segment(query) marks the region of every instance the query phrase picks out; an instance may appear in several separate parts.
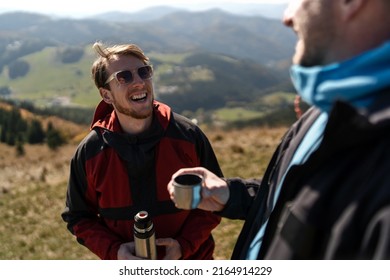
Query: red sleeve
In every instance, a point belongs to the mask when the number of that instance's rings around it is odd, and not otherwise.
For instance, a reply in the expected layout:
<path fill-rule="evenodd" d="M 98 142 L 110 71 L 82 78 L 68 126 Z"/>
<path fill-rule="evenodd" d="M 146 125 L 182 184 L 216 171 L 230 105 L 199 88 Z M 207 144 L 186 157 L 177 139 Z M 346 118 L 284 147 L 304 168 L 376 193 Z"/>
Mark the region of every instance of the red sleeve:
<path fill-rule="evenodd" d="M 71 162 L 65 210 L 62 214 L 62 218 L 67 224 L 69 231 L 76 236 L 78 242 L 86 247 L 102 259 L 117 259 L 117 252 L 122 241 L 105 226 L 102 224 L 96 211 L 97 207 L 96 202 L 96 195 L 93 191 L 88 191 L 88 186 L 85 168 L 85 149 L 79 148 L 76 153 Z"/>
<path fill-rule="evenodd" d="M 86 247 L 100 258 L 106 260 L 117 260 L 117 253 L 120 246 L 123 242 L 104 226 L 99 223 L 99 222 L 92 219 L 83 219 L 76 224 L 73 228 L 74 234 L 79 242 Z"/>
<path fill-rule="evenodd" d="M 211 232 L 220 222 L 221 218 L 211 212 L 206 211 L 198 209 L 193 209 L 184 223 L 180 234 L 177 238 L 177 240 L 180 244 L 182 248 L 182 259 L 188 259 L 192 255 L 196 253 L 205 242 L 210 238 Z"/>

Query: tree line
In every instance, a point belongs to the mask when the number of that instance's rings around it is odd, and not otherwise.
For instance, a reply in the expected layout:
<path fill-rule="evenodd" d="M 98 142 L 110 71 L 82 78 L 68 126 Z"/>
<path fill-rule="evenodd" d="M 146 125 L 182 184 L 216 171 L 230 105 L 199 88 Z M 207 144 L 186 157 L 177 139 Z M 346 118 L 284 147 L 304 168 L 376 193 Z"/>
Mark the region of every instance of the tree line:
<path fill-rule="evenodd" d="M 50 149 L 54 150 L 65 143 L 66 139 L 62 135 L 60 131 L 55 128 L 51 122 L 49 122 L 46 129 L 43 126 L 41 121 L 37 119 L 33 119 L 29 121 L 23 118 L 18 107 L 14 107 L 10 110 L 0 107 L 0 142 L 11 146 L 15 146 L 19 155 L 23 155 L 24 151 L 23 145 L 27 143 L 30 144 L 39 144 L 46 143 Z"/>

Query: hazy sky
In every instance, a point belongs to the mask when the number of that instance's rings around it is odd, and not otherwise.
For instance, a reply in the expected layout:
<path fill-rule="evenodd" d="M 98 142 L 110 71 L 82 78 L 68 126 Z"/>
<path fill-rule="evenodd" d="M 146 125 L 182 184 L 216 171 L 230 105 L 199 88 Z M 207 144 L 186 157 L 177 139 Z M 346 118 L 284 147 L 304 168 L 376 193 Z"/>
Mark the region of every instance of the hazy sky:
<path fill-rule="evenodd" d="M 51 0 L 1 0 L 0 5 L 0 12 L 13 11 L 27 11 L 64 16 L 77 17 L 89 15 L 93 15 L 110 11 L 134 12 L 148 7 L 155 6 L 168 5 L 178 7 L 190 7 L 194 9 L 203 9 L 205 4 L 217 7 L 222 7 L 223 3 L 238 3 L 242 4 L 247 3 L 287 3 L 289 0 L 161 0 L 109 0 L 65 0 L 59 1 Z"/>

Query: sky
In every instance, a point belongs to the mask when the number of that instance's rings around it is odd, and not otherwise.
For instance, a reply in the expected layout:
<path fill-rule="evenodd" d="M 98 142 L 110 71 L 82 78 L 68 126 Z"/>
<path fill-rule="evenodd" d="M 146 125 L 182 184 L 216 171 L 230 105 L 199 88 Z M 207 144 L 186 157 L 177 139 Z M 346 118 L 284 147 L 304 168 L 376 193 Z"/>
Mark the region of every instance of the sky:
<path fill-rule="evenodd" d="M 212 4 L 216 7 L 222 7 L 223 3 L 238 3 L 242 4 L 249 3 L 270 3 L 274 4 L 281 3 L 287 3 L 289 0 L 162 0 L 117 0 L 113 1 L 107 0 L 65 0 L 59 1 L 51 0 L 2 0 L 0 3 L 0 13 L 12 11 L 23 11 L 62 16 L 74 17 L 74 18 L 93 15 L 113 11 L 130 12 L 134 12 L 153 6 L 172 6 L 182 8 L 188 8 L 191 4 L 191 9 L 195 10 L 203 8 L 205 4 Z"/>

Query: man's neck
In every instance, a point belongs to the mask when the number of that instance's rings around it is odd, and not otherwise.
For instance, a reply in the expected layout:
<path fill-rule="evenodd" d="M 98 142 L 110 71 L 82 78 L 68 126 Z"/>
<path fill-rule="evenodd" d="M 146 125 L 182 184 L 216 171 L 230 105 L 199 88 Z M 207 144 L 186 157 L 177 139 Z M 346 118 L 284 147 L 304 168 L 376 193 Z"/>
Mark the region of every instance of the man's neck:
<path fill-rule="evenodd" d="M 141 133 L 147 130 L 151 125 L 153 119 L 153 115 L 150 116 L 144 119 L 137 119 L 121 114 L 117 114 L 119 121 L 120 124 L 124 132 L 131 135 L 136 135 Z"/>

